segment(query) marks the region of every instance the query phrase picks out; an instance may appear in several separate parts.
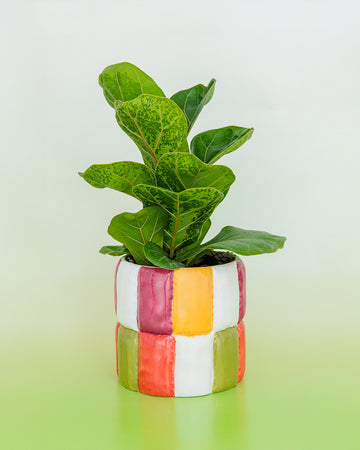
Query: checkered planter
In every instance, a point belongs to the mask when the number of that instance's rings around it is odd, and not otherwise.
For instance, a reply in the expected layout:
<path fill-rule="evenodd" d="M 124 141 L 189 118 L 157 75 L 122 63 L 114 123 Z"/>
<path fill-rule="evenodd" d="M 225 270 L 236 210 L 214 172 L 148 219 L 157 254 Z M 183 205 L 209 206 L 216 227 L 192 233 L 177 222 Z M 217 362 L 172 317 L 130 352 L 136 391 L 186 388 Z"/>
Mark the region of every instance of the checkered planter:
<path fill-rule="evenodd" d="M 169 270 L 152 267 L 140 266 L 121 259 L 116 269 L 115 286 L 115 305 L 118 321 L 116 329 L 117 357 L 117 369 L 121 384 L 130 389 L 157 396 L 197 396 L 225 390 L 234 386 L 243 377 L 245 366 L 245 334 L 242 320 L 245 312 L 245 267 L 240 259 L 227 264 L 210 267 L 188 268 Z"/>

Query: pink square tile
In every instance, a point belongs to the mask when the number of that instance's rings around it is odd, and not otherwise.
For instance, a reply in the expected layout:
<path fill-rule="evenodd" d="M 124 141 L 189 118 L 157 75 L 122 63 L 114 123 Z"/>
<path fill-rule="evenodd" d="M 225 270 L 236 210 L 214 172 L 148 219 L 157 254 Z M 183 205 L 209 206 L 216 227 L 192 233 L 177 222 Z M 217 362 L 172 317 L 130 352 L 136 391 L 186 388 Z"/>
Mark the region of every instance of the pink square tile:
<path fill-rule="evenodd" d="M 237 259 L 237 267 L 239 286 L 239 316 L 238 323 L 240 323 L 243 318 L 245 314 L 246 304 L 246 275 L 245 268 L 244 264 L 240 258 L 238 261 Z"/>
<path fill-rule="evenodd" d="M 173 278 L 173 271 L 164 269 L 160 269 L 145 267 L 141 267 L 138 276 L 138 327 L 140 331 L 160 334 L 171 335 L 173 330 L 172 321 Z"/>

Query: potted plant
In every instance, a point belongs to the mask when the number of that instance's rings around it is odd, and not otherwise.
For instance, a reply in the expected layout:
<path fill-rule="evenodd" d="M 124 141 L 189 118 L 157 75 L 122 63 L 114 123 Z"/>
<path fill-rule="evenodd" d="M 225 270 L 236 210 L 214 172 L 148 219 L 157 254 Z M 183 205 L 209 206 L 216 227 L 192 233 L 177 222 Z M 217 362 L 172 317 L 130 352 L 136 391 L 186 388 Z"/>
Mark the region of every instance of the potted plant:
<path fill-rule="evenodd" d="M 108 104 L 114 109 L 117 123 L 140 149 L 144 164 L 128 161 L 93 165 L 79 175 L 96 188 L 111 188 L 132 196 L 142 202 L 143 208 L 136 212 L 123 212 L 112 219 L 107 232 L 122 245 L 102 247 L 100 253 L 120 257 L 116 269 L 115 286 L 117 369 L 121 384 L 130 389 L 157 396 L 199 396 L 232 388 L 243 377 L 245 366 L 245 339 L 243 319 L 245 311 L 245 267 L 238 255 L 253 255 L 274 252 L 283 247 L 286 238 L 259 231 L 246 230 L 227 225 L 212 239 L 203 242 L 211 224 L 210 217 L 216 207 L 222 202 L 235 178 L 231 168 L 216 163 L 223 156 L 242 146 L 253 135 L 253 128 L 231 126 L 205 131 L 195 136 L 189 146 L 187 137 L 200 112 L 213 96 L 215 80 L 211 80 L 208 86 L 199 84 L 167 98 L 155 81 L 134 65 L 126 62 L 106 67 L 98 79 Z"/>

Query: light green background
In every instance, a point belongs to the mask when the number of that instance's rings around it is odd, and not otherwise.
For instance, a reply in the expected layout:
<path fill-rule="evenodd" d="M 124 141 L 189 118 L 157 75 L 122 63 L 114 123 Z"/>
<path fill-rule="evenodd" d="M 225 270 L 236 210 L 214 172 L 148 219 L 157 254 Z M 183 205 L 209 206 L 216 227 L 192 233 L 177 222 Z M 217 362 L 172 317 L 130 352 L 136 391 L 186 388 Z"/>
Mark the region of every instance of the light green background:
<path fill-rule="evenodd" d="M 359 227 L 359 113 L 360 87 L 358 2 L 345 0 L 292 2 L 286 1 L 143 1 L 20 0 L 1 2 L 0 27 L 1 201 L 0 404 L 0 448 L 6 450 L 179 450 L 191 448 L 269 450 L 350 450 L 359 448 L 359 340 Z M 213 216 L 212 236 L 225 224 L 288 235 L 287 247 L 277 254 L 246 258 L 248 295 L 246 322 L 248 358 L 245 379 L 236 389 L 199 399 L 157 399 L 126 391 L 117 384 L 115 373 L 113 279 L 116 260 L 96 253 L 102 245 L 113 242 L 105 233 L 111 218 L 120 211 L 137 211 L 137 201 L 114 191 L 93 189 L 75 174 L 92 164 L 126 160 L 141 160 L 138 150 L 117 125 L 96 81 L 105 65 L 130 60 L 152 75 L 168 95 L 214 76 L 219 81 L 212 102 L 205 108 L 191 134 L 229 124 L 255 127 L 254 137 L 240 150 L 221 160 L 233 168 L 238 180 Z"/>

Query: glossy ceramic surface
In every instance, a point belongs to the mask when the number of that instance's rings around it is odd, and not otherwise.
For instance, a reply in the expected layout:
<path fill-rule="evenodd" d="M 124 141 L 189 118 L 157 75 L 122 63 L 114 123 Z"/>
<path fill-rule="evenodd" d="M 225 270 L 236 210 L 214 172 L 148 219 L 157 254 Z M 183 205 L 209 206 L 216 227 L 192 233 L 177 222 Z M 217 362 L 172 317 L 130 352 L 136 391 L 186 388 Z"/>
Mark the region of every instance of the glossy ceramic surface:
<path fill-rule="evenodd" d="M 116 328 L 116 351 L 117 371 L 121 384 L 126 388 L 155 396 L 176 397 L 200 396 L 229 389 L 242 379 L 245 369 L 245 333 L 242 319 L 245 312 L 245 267 L 240 259 L 220 266 L 170 270 L 136 265 L 121 259 L 117 265 L 115 279 L 115 305 L 118 321 Z"/>

